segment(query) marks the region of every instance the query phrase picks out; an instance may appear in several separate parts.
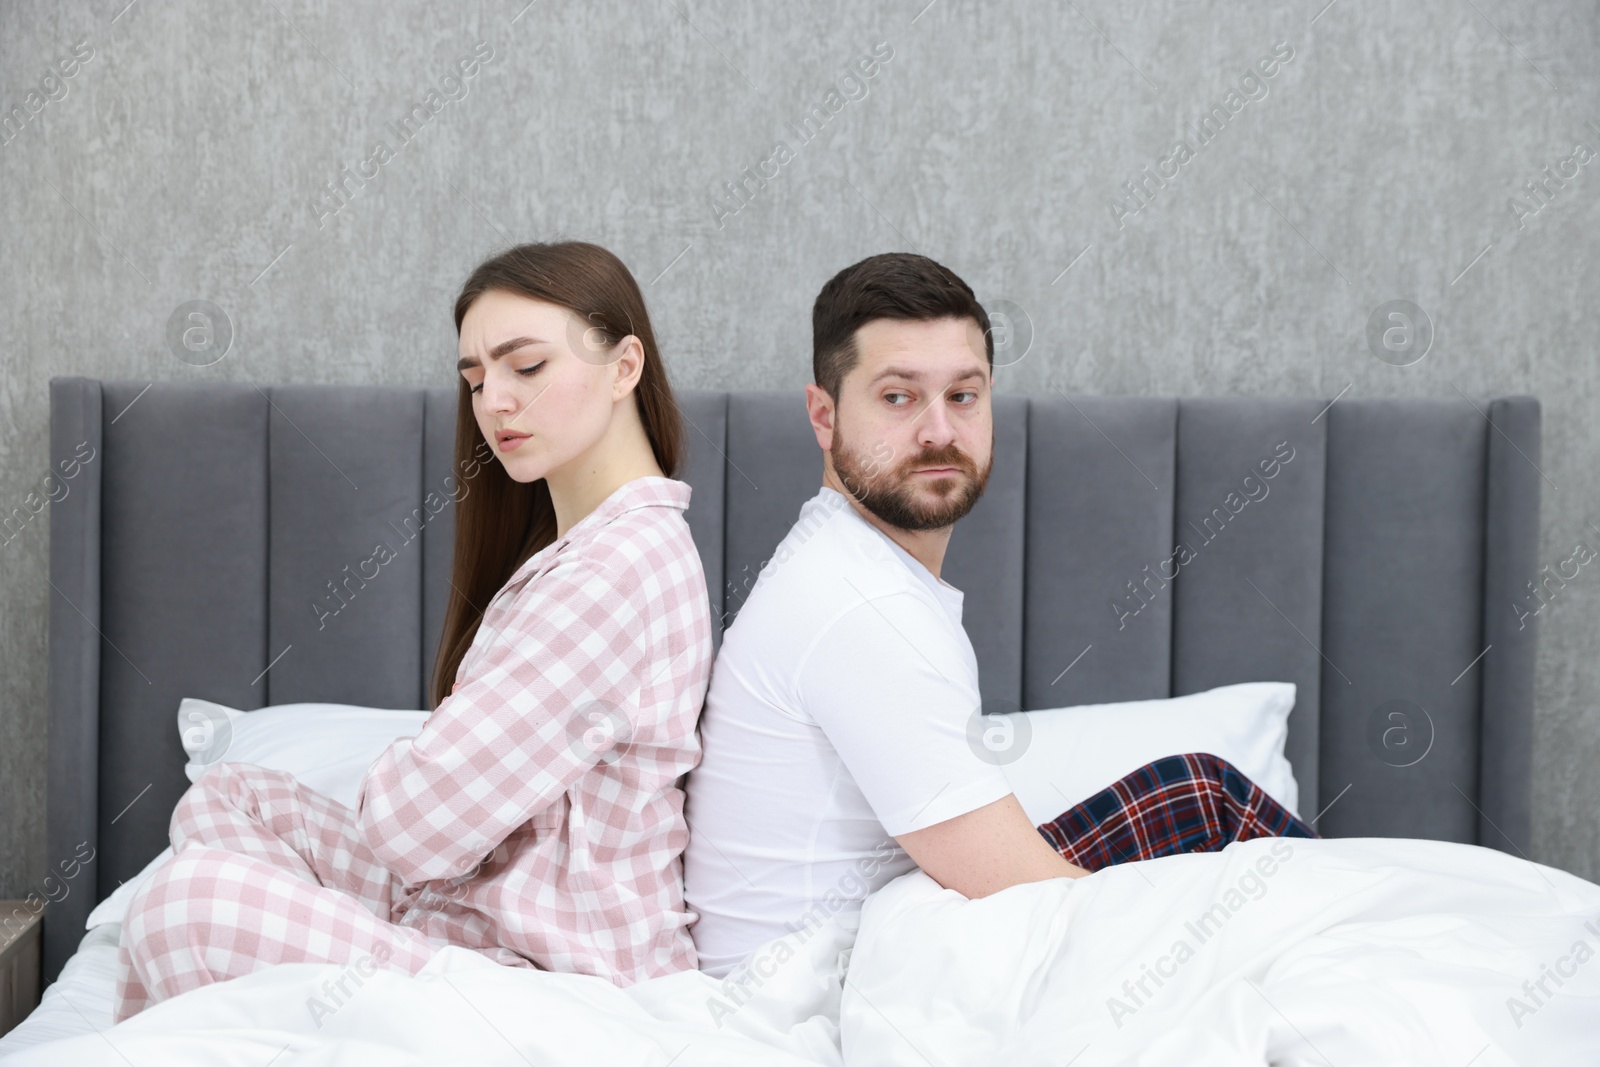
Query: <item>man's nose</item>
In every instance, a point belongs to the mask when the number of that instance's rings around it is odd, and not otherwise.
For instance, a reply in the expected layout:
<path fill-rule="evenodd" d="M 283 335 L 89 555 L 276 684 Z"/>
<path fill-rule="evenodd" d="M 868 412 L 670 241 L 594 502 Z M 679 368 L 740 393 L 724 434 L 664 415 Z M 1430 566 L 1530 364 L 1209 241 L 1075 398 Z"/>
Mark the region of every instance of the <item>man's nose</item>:
<path fill-rule="evenodd" d="M 920 444 L 927 446 L 941 446 L 951 443 L 955 438 L 954 427 L 945 409 L 944 398 L 941 394 L 924 412 L 917 422 L 917 439 Z"/>

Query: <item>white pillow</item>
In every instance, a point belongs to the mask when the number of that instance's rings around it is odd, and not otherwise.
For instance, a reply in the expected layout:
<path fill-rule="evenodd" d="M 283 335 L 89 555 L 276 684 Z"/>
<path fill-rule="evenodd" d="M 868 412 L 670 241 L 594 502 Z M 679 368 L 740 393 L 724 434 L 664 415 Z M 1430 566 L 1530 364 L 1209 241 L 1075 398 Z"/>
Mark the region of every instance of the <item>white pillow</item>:
<path fill-rule="evenodd" d="M 289 772 L 307 786 L 352 808 L 365 772 L 396 738 L 416 736 L 430 713 L 423 711 L 368 708 L 347 705 L 307 703 L 279 705 L 246 712 L 205 700 L 184 697 L 177 713 L 181 741 L 190 759 L 184 771 L 192 783 L 218 762 L 246 763 Z M 131 896 L 172 853 L 169 847 L 92 910 L 85 928 L 124 920 Z"/>
<path fill-rule="evenodd" d="M 278 705 L 246 712 L 204 700 L 186 698 L 179 703 L 178 722 L 181 740 L 191 759 L 184 770 L 193 783 L 212 765 L 221 762 L 245 763 L 288 772 L 314 790 L 353 808 L 364 773 L 396 738 L 416 736 L 429 715 L 427 711 L 383 709 L 336 704 L 307 703 Z"/>
<path fill-rule="evenodd" d="M 1182 752 L 1209 752 L 1227 760 L 1297 816 L 1298 786 L 1284 751 L 1296 691 L 1294 683 L 1255 682 L 1236 684 L 1178 698 L 1079 706 L 985 717 L 1027 720 L 1012 724 L 1011 744 L 1025 734 L 1021 756 L 997 758 L 1021 805 L 1036 826 L 1049 821 L 1145 763 Z M 281 705 L 245 712 L 201 699 L 184 698 L 177 713 L 180 735 L 190 760 L 185 773 L 194 782 L 215 762 L 242 762 L 290 772 L 306 785 L 351 807 L 366 771 L 395 738 L 416 736 L 429 712 L 312 703 Z M 92 911 L 85 928 L 123 920 L 131 894 L 172 854 L 169 847 Z"/>
<path fill-rule="evenodd" d="M 102 925 L 122 922 L 126 915 L 132 895 L 173 855 L 170 845 L 164 849 L 134 877 L 126 881 L 92 909 L 86 920 L 85 929 L 90 930 Z"/>
<path fill-rule="evenodd" d="M 1012 713 L 1001 717 L 1011 720 L 1009 738 L 1003 729 L 988 743 L 1026 813 L 1037 826 L 1049 821 L 1143 765 L 1166 756 L 1192 752 L 1211 753 L 1230 762 L 1297 817 L 1298 786 L 1284 752 L 1289 714 L 1295 704 L 1295 684 L 1280 682 L 1253 682 L 1231 685 L 1176 698 L 1101 704 Z M 1021 749 L 1020 755 L 1003 755 L 1006 745 Z"/>

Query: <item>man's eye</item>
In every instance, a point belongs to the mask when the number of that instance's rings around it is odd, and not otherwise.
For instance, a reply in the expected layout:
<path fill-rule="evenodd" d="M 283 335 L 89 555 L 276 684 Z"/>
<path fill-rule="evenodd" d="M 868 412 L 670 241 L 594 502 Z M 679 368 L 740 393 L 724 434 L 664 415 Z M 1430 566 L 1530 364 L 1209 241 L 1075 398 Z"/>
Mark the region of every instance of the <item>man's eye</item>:
<path fill-rule="evenodd" d="M 890 401 L 892 406 L 904 406 L 893 403 L 893 398 L 898 397 L 903 397 L 908 400 L 910 399 L 908 394 L 901 392 L 892 392 L 884 395 L 884 399 Z"/>
<path fill-rule="evenodd" d="M 976 391 L 963 391 L 952 395 L 959 397 L 970 397 L 974 402 L 977 397 Z"/>

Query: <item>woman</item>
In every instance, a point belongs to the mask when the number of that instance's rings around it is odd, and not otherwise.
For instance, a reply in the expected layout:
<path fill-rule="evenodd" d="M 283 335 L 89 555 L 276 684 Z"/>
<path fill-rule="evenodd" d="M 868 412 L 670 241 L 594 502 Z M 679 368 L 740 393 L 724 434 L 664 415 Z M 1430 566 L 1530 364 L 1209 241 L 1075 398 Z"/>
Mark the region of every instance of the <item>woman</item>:
<path fill-rule="evenodd" d="M 702 566 L 683 515 L 691 488 L 673 477 L 681 467 L 680 419 L 637 284 L 618 258 L 594 244 L 522 245 L 481 264 L 455 302 L 460 376 L 456 460 L 464 472 L 487 445 L 497 462 L 483 464 L 458 506 L 452 589 L 431 694 L 433 712 L 416 738 L 398 740 L 369 768 L 353 811 L 308 789 L 286 774 L 234 763 L 216 766 L 183 796 L 170 824 L 175 856 L 134 898 L 122 933 L 116 1019 L 123 1020 L 153 1001 L 280 962 L 347 963 L 417 972 L 442 945 L 470 947 L 503 964 L 600 975 L 620 985 L 697 966 L 681 889 L 681 854 L 687 839 L 679 779 L 698 763 L 697 720 L 712 663 L 709 606 Z"/>

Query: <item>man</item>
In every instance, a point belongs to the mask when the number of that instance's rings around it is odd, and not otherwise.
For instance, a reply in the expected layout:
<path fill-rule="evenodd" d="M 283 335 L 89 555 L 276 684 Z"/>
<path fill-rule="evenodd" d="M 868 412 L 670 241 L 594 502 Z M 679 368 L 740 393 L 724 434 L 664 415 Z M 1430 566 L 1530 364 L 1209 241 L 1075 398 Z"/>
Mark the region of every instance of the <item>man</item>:
<path fill-rule="evenodd" d="M 922 256 L 887 253 L 844 269 L 822 288 L 813 310 L 815 383 L 805 387 L 808 412 L 823 458 L 822 486 L 768 562 L 727 634 L 714 666 L 701 722 L 702 762 L 688 777 L 685 891 L 701 970 L 721 978 L 752 951 L 774 938 L 817 924 L 913 867 L 971 899 L 1044 878 L 1082 876 L 1107 862 L 1205 848 L 1264 833 L 1316 836 L 1215 756 L 1177 756 L 1140 769 L 1043 828 L 1032 825 L 998 767 L 968 745 L 968 724 L 981 705 L 975 655 L 961 623 L 963 593 L 938 577 L 954 523 L 970 511 L 984 490 L 993 461 L 992 352 L 988 318 L 969 287 L 946 268 Z M 1191 814 L 1157 843 L 1137 833 L 1140 804 L 1152 797 Z"/>

